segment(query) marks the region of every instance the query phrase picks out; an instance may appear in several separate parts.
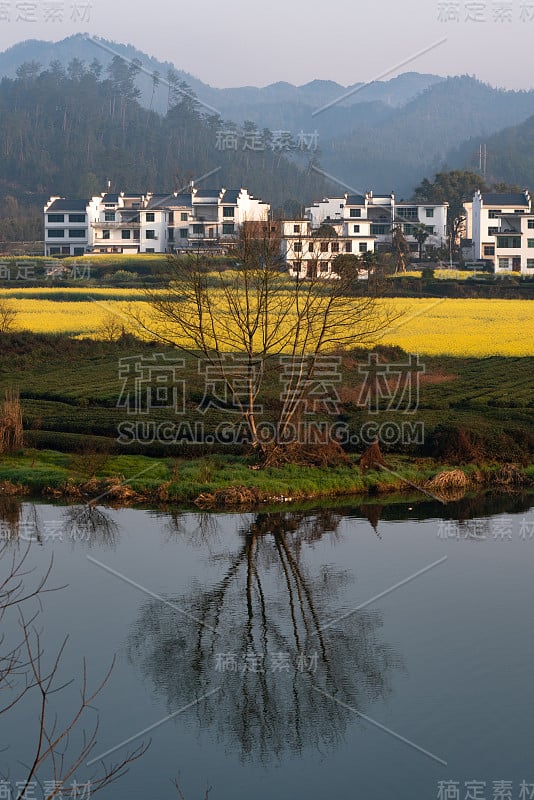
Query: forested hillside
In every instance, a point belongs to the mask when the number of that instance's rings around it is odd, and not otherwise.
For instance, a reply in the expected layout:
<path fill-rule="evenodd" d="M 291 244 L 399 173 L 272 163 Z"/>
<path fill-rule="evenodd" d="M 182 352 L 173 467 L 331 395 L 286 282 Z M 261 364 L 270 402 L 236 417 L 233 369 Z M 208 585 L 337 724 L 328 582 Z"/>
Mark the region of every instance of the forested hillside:
<path fill-rule="evenodd" d="M 50 194 L 84 196 L 102 192 L 110 179 L 114 189 L 172 192 L 185 186 L 189 180 L 217 170 L 205 185 L 241 186 L 244 182 L 252 193 L 292 213 L 302 204 L 324 194 L 325 186 L 320 176 L 292 159 L 292 154 L 267 147 L 245 150 L 242 142 L 234 149 L 218 148 L 217 135 L 223 124 L 219 117 L 207 115 L 191 96 L 188 89 L 177 77 L 170 88 L 170 110 L 164 116 L 143 107 L 138 103 L 139 91 L 136 86 L 137 68 L 116 57 L 105 72 L 97 60 L 87 67 L 77 59 L 72 60 L 66 71 L 56 62 L 44 71 L 32 62 L 20 66 L 15 79 L 4 78 L 0 83 L 0 198 L 11 197 L 20 204 L 41 208 Z M 270 135 L 267 131 L 262 137 L 267 144 Z"/>
<path fill-rule="evenodd" d="M 484 140 L 487 152 L 487 179 L 490 181 L 510 183 L 534 191 L 534 115 L 519 125 L 509 127 L 492 136 L 488 137 Z M 478 142 L 471 141 L 464 144 L 450 160 L 456 164 L 469 167 L 477 161 Z"/>
<path fill-rule="evenodd" d="M 446 80 L 432 86 L 416 98 L 377 124 L 372 120 L 355 128 L 351 134 L 323 144 L 323 163 L 329 172 L 341 176 L 357 190 L 373 186 L 382 191 L 396 190 L 397 194 L 407 196 L 422 177 L 447 167 L 463 166 L 464 162 L 459 163 L 457 150 L 461 144 L 470 140 L 466 147 L 469 154 L 491 135 L 507 126 L 524 121 L 534 113 L 534 92 L 497 90 L 471 77 L 465 76 Z M 515 182 L 520 179 L 507 175 L 500 175 L 500 179 Z M 465 164 L 472 168 L 475 164 Z"/>

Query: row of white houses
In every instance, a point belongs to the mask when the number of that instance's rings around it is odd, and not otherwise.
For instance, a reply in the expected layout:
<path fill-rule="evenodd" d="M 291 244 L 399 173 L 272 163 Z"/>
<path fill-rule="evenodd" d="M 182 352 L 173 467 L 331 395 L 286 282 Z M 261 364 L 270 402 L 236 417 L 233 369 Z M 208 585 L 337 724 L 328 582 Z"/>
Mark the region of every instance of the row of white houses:
<path fill-rule="evenodd" d="M 305 220 L 286 220 L 282 222 L 282 252 L 293 276 L 314 276 L 318 274 L 326 277 L 335 271 L 334 259 L 341 254 L 361 255 L 390 247 L 394 227 L 400 227 L 412 252 L 418 252 L 420 244 L 418 237 L 423 232 L 423 250 L 446 245 L 448 203 L 441 204 L 398 202 L 393 194 L 374 194 L 370 191 L 362 195 L 346 194 L 338 197 L 326 198 L 305 209 Z"/>
<path fill-rule="evenodd" d="M 270 206 L 251 196 L 246 189 L 233 190 L 221 189 L 206 190 L 192 186 L 188 192 L 168 195 L 117 193 L 107 192 L 87 200 L 75 200 L 52 196 L 44 208 L 45 222 L 45 256 L 66 255 L 77 256 L 89 253 L 164 253 L 196 247 L 212 247 L 233 242 L 239 226 L 245 221 L 268 221 Z"/>
<path fill-rule="evenodd" d="M 232 244 L 240 226 L 246 221 L 270 223 L 270 206 L 249 194 L 247 189 L 200 189 L 192 184 L 187 192 L 168 195 L 117 193 L 106 192 L 87 200 L 75 200 L 54 196 L 45 205 L 45 256 L 79 256 L 90 253 L 164 253 L 194 249 L 226 248 Z M 368 191 L 365 195 L 346 195 L 324 199 L 306 209 L 304 219 L 284 220 L 273 229 L 281 236 L 281 253 L 292 273 L 330 275 L 333 271 L 333 260 L 341 253 L 360 254 L 377 250 L 390 244 L 393 225 L 400 225 L 412 250 L 418 250 L 417 232 L 425 231 L 425 248 L 442 246 L 446 240 L 447 220 L 447 204 L 397 203 L 394 194 L 375 195 Z"/>
<path fill-rule="evenodd" d="M 247 189 L 201 189 L 192 184 L 188 191 L 169 195 L 115 193 L 107 192 L 84 201 L 51 196 L 45 207 L 45 256 L 63 255 L 80 256 L 89 253 L 164 253 L 194 249 L 227 248 L 231 245 L 244 221 L 270 223 L 270 205 L 250 194 Z M 276 228 L 281 237 L 281 253 L 291 272 L 301 274 L 332 274 L 334 259 L 341 253 L 363 254 L 390 247 L 393 229 L 400 227 L 414 255 L 421 248 L 426 251 L 447 245 L 447 203 L 438 204 L 397 201 L 394 193 L 378 194 L 369 191 L 362 195 L 348 194 L 326 198 L 306 208 L 303 218 L 284 220 Z M 468 260 L 490 262 L 497 273 L 515 271 L 534 276 L 534 212 L 529 191 L 516 193 L 475 193 L 473 199 L 465 203 L 466 226 L 463 253 Z"/>

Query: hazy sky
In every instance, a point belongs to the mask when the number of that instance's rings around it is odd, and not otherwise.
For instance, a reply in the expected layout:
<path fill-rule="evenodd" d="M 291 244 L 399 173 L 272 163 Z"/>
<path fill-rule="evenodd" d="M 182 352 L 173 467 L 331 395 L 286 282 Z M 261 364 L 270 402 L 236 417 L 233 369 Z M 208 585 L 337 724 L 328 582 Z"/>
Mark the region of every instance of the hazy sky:
<path fill-rule="evenodd" d="M 510 88 L 533 88 L 534 80 L 530 64 L 534 34 L 534 0 L 427 0 L 338 0 L 334 3 L 314 3 L 301 0 L 269 0 L 260 3 L 247 0 L 203 0 L 197 3 L 162 0 L 149 4 L 117 0 L 0 0 L 0 51 L 23 39 L 40 38 L 54 41 L 77 32 L 87 32 L 120 42 L 130 43 L 149 54 L 171 62 L 213 86 L 265 85 L 282 79 L 300 85 L 316 78 L 334 80 L 345 85 L 373 79 L 391 70 L 389 77 L 407 71 L 430 72 L 440 74 L 472 74 L 494 85 Z"/>

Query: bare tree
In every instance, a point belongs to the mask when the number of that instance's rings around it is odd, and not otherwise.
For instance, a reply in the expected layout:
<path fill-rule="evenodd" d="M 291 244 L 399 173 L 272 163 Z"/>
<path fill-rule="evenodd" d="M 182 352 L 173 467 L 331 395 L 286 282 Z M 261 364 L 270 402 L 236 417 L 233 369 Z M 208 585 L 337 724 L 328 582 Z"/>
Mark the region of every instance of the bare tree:
<path fill-rule="evenodd" d="M 22 411 L 20 401 L 20 394 L 18 389 L 11 388 L 5 390 L 5 398 L 0 408 L 0 453 L 12 453 L 22 448 L 23 444 L 23 426 Z"/>
<path fill-rule="evenodd" d="M 410 248 L 402 229 L 402 225 L 396 224 L 392 230 L 392 246 L 395 268 L 395 273 L 406 272 L 406 268 L 409 258 Z"/>
<path fill-rule="evenodd" d="M 17 314 L 16 309 L 6 301 L 0 299 L 0 333 L 6 333 L 13 329 Z"/>
<path fill-rule="evenodd" d="M 98 337 L 106 342 L 113 343 L 119 340 L 125 333 L 125 328 L 123 323 L 119 319 L 116 314 L 110 312 L 105 315 L 97 330 Z"/>
<path fill-rule="evenodd" d="M 233 252 L 236 260 L 233 270 L 204 254 L 187 257 L 172 255 L 160 277 L 165 290 L 146 288 L 149 313 L 135 315 L 137 325 L 146 335 L 202 358 L 215 369 L 226 386 L 248 434 L 248 440 L 263 462 L 273 451 L 271 442 L 268 447 L 262 442 L 258 429 L 258 406 L 267 366 L 283 354 L 288 359 L 285 370 L 286 390 L 275 420 L 276 443 L 284 443 L 297 417 L 320 355 L 374 343 L 393 317 L 378 301 L 378 294 L 354 279 L 353 270 L 343 268 L 326 278 L 318 267 L 305 274 L 298 268 L 293 279 L 288 273 L 281 257 L 279 236 L 269 224 L 249 223 L 242 226 Z M 236 387 L 236 361 L 239 365 L 239 388 Z"/>
<path fill-rule="evenodd" d="M 0 547 L 0 564 L 6 568 L 0 581 L 0 620 L 3 632 L 0 638 L 0 687 L 1 691 L 0 716 L 9 716 L 24 699 L 35 698 L 38 721 L 34 736 L 28 738 L 30 750 L 26 762 L 24 781 L 17 781 L 16 800 L 22 800 L 35 783 L 40 783 L 40 776 L 45 769 L 48 789 L 44 792 L 44 800 L 52 800 L 56 797 L 74 797 L 79 790 L 74 783 L 70 790 L 66 783 L 74 778 L 78 769 L 85 764 L 97 745 L 98 719 L 93 703 L 110 677 L 113 664 L 94 689 L 89 688 L 86 664 L 83 662 L 79 699 L 71 710 L 69 716 L 60 723 L 54 707 L 54 696 L 66 688 L 72 681 L 65 683 L 60 680 L 60 665 L 68 640 L 67 636 L 51 660 L 47 658 L 40 627 L 41 599 L 45 593 L 60 589 L 49 587 L 52 563 L 41 578 L 37 578 L 32 586 L 27 586 L 33 571 L 28 564 L 31 544 L 22 552 L 13 541 L 5 540 Z M 142 744 L 116 762 L 108 764 L 101 762 L 86 784 L 90 786 L 91 795 L 120 778 L 127 770 L 129 765 L 144 753 L 148 747 Z M 14 625 L 13 614 L 18 618 L 18 628 Z M 73 746 L 73 741 L 76 737 L 79 741 Z"/>

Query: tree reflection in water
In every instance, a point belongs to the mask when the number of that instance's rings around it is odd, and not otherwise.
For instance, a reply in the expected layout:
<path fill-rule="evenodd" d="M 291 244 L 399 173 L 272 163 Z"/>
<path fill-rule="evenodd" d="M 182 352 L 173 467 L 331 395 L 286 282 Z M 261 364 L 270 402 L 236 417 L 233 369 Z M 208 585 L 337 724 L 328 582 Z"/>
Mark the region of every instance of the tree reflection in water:
<path fill-rule="evenodd" d="M 73 541 L 84 542 L 90 545 L 107 546 L 111 547 L 115 545 L 118 537 L 119 527 L 109 512 L 105 508 L 88 503 L 86 504 L 66 507 L 63 511 L 63 516 L 65 536 Z"/>
<path fill-rule="evenodd" d="M 322 631 L 321 626 L 350 610 L 335 605 L 337 595 L 351 579 L 351 572 L 314 563 L 313 547 L 328 533 L 336 540 L 342 515 L 329 510 L 313 513 L 283 512 L 260 514 L 243 518 L 236 549 L 210 558 L 210 562 L 224 567 L 223 578 L 210 588 L 195 584 L 187 594 L 167 598 L 190 615 L 186 617 L 158 601 L 146 604 L 129 640 L 129 656 L 150 680 L 156 692 L 165 698 L 171 712 L 187 705 L 220 685 L 220 691 L 193 707 L 199 726 L 213 728 L 233 751 L 237 748 L 243 758 L 252 757 L 266 761 L 287 751 L 299 752 L 305 747 L 322 748 L 338 744 L 348 724 L 357 719 L 353 712 L 318 692 L 317 688 L 360 711 L 388 692 L 390 673 L 399 662 L 395 654 L 376 637 L 382 618 L 377 612 L 359 611 Z M 194 523 L 199 536 L 204 536 L 207 524 Z M 177 519 L 181 536 L 192 529 Z"/>

